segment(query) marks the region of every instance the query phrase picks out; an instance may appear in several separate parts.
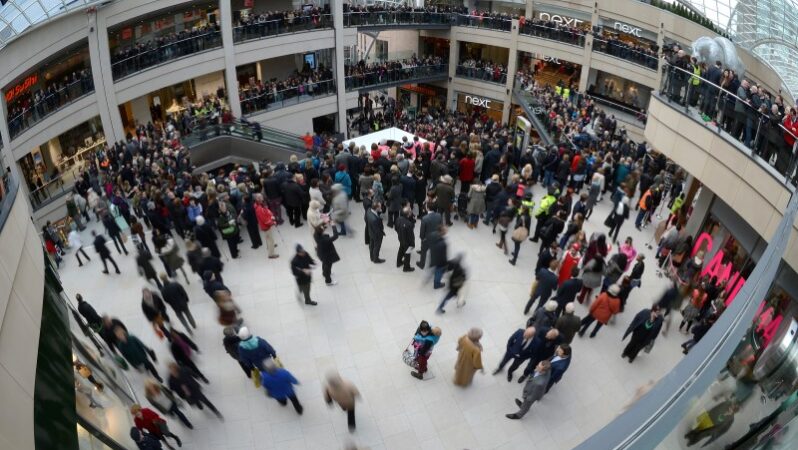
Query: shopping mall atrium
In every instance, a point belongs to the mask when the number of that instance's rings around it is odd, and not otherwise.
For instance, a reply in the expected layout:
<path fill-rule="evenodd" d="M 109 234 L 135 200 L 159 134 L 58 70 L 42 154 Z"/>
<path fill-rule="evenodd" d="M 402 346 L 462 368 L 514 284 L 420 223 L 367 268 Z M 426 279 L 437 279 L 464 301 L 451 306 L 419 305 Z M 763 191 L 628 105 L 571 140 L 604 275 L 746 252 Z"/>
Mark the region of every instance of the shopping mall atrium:
<path fill-rule="evenodd" d="M 1 0 L 0 24 L 0 450 L 509 449 L 798 449 L 798 106 L 798 3 L 794 0 L 313 0 Z"/>

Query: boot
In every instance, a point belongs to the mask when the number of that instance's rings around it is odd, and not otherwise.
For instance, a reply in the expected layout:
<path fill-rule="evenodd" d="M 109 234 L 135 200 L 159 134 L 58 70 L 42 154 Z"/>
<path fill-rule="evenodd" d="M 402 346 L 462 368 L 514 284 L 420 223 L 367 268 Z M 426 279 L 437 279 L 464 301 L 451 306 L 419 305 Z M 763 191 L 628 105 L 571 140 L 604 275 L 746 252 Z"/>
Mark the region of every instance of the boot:
<path fill-rule="evenodd" d="M 410 375 L 420 380 L 423 380 L 423 374 L 420 373 L 416 371 L 411 371 Z"/>

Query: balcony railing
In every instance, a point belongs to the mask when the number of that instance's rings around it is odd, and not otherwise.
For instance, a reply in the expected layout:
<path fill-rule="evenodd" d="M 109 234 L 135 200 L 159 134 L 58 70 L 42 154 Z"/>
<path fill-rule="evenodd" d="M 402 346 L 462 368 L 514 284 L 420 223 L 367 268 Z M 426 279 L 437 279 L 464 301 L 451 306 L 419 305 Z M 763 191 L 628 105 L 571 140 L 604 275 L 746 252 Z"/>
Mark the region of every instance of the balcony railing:
<path fill-rule="evenodd" d="M 18 190 L 18 182 L 15 176 L 12 175 L 10 171 L 7 171 L 4 159 L 0 156 L 0 178 L 0 231 L 2 231 L 5 222 L 9 214 Z"/>
<path fill-rule="evenodd" d="M 309 16 L 301 16 L 290 19 L 287 18 L 283 19 L 256 22 L 234 27 L 233 31 L 234 35 L 234 42 L 238 43 L 251 40 L 280 35 L 308 31 L 324 29 L 331 29 L 333 26 L 333 18 L 331 14 L 323 14 L 315 17 Z"/>
<path fill-rule="evenodd" d="M 88 94 L 94 92 L 94 87 L 93 80 L 90 74 L 88 76 L 79 80 L 70 83 L 60 89 L 52 91 L 43 91 L 44 95 L 40 100 L 25 108 L 20 112 L 15 113 L 14 109 L 10 109 L 9 113 L 15 115 L 10 115 L 8 120 L 9 132 L 11 139 L 13 139 L 23 132 L 46 118 L 60 109 L 70 104 Z"/>
<path fill-rule="evenodd" d="M 401 82 L 410 82 L 415 79 L 420 79 L 441 76 L 446 76 L 448 72 L 448 63 L 444 62 L 440 64 L 393 69 L 372 71 L 364 73 L 350 75 L 345 78 L 345 85 L 347 91 L 358 89 L 369 88 Z"/>
<path fill-rule="evenodd" d="M 539 24 L 529 22 L 525 22 L 519 29 L 519 34 L 545 39 L 553 40 L 580 47 L 584 47 L 586 33 L 579 31 L 574 31 L 570 29 L 560 28 L 554 28 Z"/>
<path fill-rule="evenodd" d="M 651 70 L 657 70 L 658 66 L 658 59 L 656 55 L 652 55 L 648 53 L 635 50 L 624 44 L 612 41 L 608 41 L 598 38 L 594 38 L 593 43 L 593 50 L 613 56 L 633 63 L 644 67 Z"/>
<path fill-rule="evenodd" d="M 462 65 L 458 65 L 456 69 L 456 76 L 466 78 L 502 85 L 506 84 L 507 78 L 506 71 L 498 73 L 488 67 L 487 68 L 471 67 Z"/>
<path fill-rule="evenodd" d="M 336 93 L 334 80 L 325 80 L 317 82 L 298 86 L 274 92 L 269 91 L 254 95 L 250 94 L 242 93 L 243 97 L 241 99 L 242 113 L 245 115 L 274 110 L 314 100 L 331 95 Z"/>
<path fill-rule="evenodd" d="M 291 151 L 304 154 L 305 150 L 304 143 L 299 135 L 294 135 L 284 131 L 262 126 L 258 123 L 242 119 L 234 119 L 230 124 L 212 120 L 205 118 L 196 118 L 192 121 L 191 132 L 181 138 L 181 143 L 190 149 L 194 146 L 211 138 L 219 136 L 231 136 L 265 143 Z"/>
<path fill-rule="evenodd" d="M 767 106 L 756 99 L 748 98 L 744 99 L 724 88 L 681 68 L 663 62 L 664 73 L 660 87 L 659 94 L 666 102 L 677 104 L 688 116 L 713 128 L 727 139 L 748 148 L 745 155 L 765 166 L 770 166 L 781 176 L 795 184 L 796 152 L 798 148 L 798 136 L 784 126 L 784 117 L 767 109 Z"/>
<path fill-rule="evenodd" d="M 50 203 L 71 192 L 82 171 L 86 169 L 92 162 L 97 163 L 96 159 L 98 149 L 102 148 L 106 143 L 106 139 L 102 139 L 89 146 L 78 149 L 77 152 L 70 157 L 63 159 L 59 165 L 59 175 L 43 182 L 40 187 L 28 180 L 29 193 L 29 198 L 35 211 Z"/>
<path fill-rule="evenodd" d="M 159 46 L 144 49 L 140 51 L 136 48 L 132 50 L 135 54 L 112 58 L 112 73 L 115 81 L 150 68 L 178 58 L 221 47 L 222 43 L 221 32 L 217 30 L 212 30 L 201 34 Z"/>
<path fill-rule="evenodd" d="M 452 17 L 451 13 L 442 13 L 421 11 L 417 12 L 411 11 L 388 11 L 360 12 L 353 11 L 344 13 L 344 27 L 362 27 L 366 26 L 383 27 L 417 25 L 438 25 L 447 26 L 451 25 Z"/>
<path fill-rule="evenodd" d="M 481 28 L 506 32 L 510 32 L 512 28 L 512 20 L 510 19 L 487 17 L 474 15 L 456 14 L 453 20 L 453 25 L 466 27 Z"/>

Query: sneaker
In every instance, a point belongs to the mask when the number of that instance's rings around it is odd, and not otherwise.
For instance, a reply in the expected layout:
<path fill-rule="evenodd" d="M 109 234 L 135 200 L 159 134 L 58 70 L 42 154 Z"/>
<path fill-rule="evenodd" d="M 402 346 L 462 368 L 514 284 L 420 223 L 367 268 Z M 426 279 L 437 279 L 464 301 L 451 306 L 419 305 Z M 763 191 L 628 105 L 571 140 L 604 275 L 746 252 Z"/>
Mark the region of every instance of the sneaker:
<path fill-rule="evenodd" d="M 516 405 L 520 407 L 521 406 L 523 402 L 519 399 L 516 398 L 514 401 L 515 401 Z"/>
<path fill-rule="evenodd" d="M 333 286 L 338 284 L 336 280 L 333 280 L 329 282 L 324 283 L 328 286 Z"/>
<path fill-rule="evenodd" d="M 313 306 L 316 306 L 318 303 L 314 301 L 310 300 L 312 301 L 306 301 L 305 304 Z"/>
<path fill-rule="evenodd" d="M 521 375 L 523 376 L 519 377 L 518 382 L 520 384 L 524 382 L 526 380 L 527 376 L 528 375 Z"/>
<path fill-rule="evenodd" d="M 411 371 L 411 376 L 420 380 L 423 380 L 423 374 L 420 373 L 416 371 Z"/>
<path fill-rule="evenodd" d="M 506 414 L 505 417 L 509 419 L 516 420 L 520 419 L 521 417 L 516 414 Z"/>

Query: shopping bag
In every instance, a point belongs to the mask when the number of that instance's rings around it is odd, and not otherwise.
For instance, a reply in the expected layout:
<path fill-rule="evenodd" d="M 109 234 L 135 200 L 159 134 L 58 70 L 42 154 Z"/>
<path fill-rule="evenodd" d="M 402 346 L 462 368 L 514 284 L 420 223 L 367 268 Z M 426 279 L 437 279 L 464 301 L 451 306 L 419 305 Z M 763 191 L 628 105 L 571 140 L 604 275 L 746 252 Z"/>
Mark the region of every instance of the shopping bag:
<path fill-rule="evenodd" d="M 604 222 L 604 225 L 609 228 L 612 228 L 614 224 L 615 212 L 612 212 L 607 218 Z"/>
<path fill-rule="evenodd" d="M 255 368 L 251 368 L 251 378 L 255 387 L 260 389 L 261 385 L 261 380 L 260 373 L 259 369 Z"/>
<path fill-rule="evenodd" d="M 413 368 L 417 370 L 416 354 L 416 350 L 413 341 L 412 341 L 403 352 L 402 356 L 404 363 Z"/>

